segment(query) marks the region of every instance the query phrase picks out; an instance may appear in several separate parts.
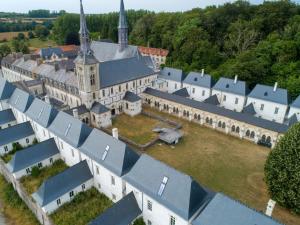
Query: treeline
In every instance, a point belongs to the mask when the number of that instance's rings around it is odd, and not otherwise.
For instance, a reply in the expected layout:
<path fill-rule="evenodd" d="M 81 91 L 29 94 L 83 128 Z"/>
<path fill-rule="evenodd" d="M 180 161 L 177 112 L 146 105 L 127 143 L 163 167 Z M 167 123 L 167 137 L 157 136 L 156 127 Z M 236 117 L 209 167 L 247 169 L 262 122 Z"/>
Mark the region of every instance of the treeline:
<path fill-rule="evenodd" d="M 289 1 L 267 1 L 260 5 L 253 5 L 245 1 L 238 1 L 234 3 L 228 3 L 219 7 L 211 6 L 204 9 L 195 9 L 182 13 L 155 13 L 144 11 L 129 11 L 128 16 L 130 31 L 130 43 L 137 45 L 149 45 L 153 47 L 169 49 L 170 54 L 166 65 L 184 69 L 185 72 L 194 71 L 199 71 L 203 68 L 217 79 L 221 76 L 230 77 L 238 75 L 241 80 L 245 80 L 252 87 L 257 83 L 272 85 L 278 80 L 280 87 L 288 89 L 292 98 L 300 94 L 300 6 Z M 98 37 L 117 41 L 117 35 L 118 13 L 108 14 L 88 17 L 88 25 L 94 39 Z M 66 14 L 58 18 L 54 25 L 53 34 L 56 40 L 61 43 L 70 43 L 75 40 L 78 44 L 79 16 Z"/>
<path fill-rule="evenodd" d="M 50 12 L 50 10 L 38 9 L 40 10 L 30 10 L 28 14 L 28 17 L 31 18 L 51 18 L 56 17 L 62 15 L 66 13 L 66 11 L 62 10 L 58 12 L 59 11 L 54 11 Z"/>

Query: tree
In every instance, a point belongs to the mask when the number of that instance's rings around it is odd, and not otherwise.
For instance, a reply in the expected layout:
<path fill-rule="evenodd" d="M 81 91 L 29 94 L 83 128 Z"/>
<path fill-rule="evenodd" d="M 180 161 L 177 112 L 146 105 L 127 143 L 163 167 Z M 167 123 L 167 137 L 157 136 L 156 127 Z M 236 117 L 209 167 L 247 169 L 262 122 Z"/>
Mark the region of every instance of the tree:
<path fill-rule="evenodd" d="M 28 37 L 29 39 L 33 39 L 35 37 L 33 32 L 31 31 L 28 32 Z"/>
<path fill-rule="evenodd" d="M 4 45 L 0 45 L 0 58 L 2 58 L 6 56 L 11 53 L 11 49 L 10 48 L 7 44 L 2 44 Z"/>
<path fill-rule="evenodd" d="M 300 122 L 292 127 L 290 129 L 280 140 L 274 149 L 270 154 L 267 160 L 265 167 L 265 173 L 266 181 L 271 197 L 276 201 L 282 206 L 287 208 L 300 215 L 300 147 Z"/>
<path fill-rule="evenodd" d="M 42 25 L 37 25 L 35 28 L 35 34 L 38 38 L 43 39 L 47 37 L 50 33 L 50 32 L 47 28 L 46 26 Z"/>
<path fill-rule="evenodd" d="M 27 54 L 31 51 L 29 51 L 28 43 L 24 41 L 14 40 L 12 42 L 12 46 L 15 52 L 21 52 L 25 54 Z"/>
<path fill-rule="evenodd" d="M 17 39 L 20 40 L 25 40 L 26 38 L 25 34 L 23 33 L 18 33 Z"/>
<path fill-rule="evenodd" d="M 145 225 L 145 223 L 143 219 L 144 218 L 140 218 L 136 220 L 135 221 L 133 224 L 134 225 Z"/>

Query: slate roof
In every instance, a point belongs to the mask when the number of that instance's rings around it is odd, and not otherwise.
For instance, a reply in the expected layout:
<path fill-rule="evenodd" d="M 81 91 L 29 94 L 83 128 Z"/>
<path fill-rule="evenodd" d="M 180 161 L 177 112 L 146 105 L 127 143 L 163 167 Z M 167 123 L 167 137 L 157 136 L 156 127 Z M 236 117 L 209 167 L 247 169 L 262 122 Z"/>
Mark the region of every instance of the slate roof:
<path fill-rule="evenodd" d="M 174 102 L 176 103 L 185 105 L 194 108 L 212 113 L 239 121 L 247 123 L 256 126 L 273 131 L 281 133 L 285 133 L 288 129 L 288 125 L 278 123 L 260 118 L 252 116 L 248 114 L 237 112 L 210 104 L 205 103 L 182 97 L 166 93 L 161 91 L 155 90 L 151 88 L 147 88 L 144 93 Z"/>
<path fill-rule="evenodd" d="M 55 176 L 50 178 L 43 183 L 36 193 L 35 192 L 32 196 L 38 204 L 42 207 L 56 200 L 65 194 L 93 178 L 93 177 L 86 161 L 81 161 L 81 162 L 67 169 L 61 173 Z"/>
<path fill-rule="evenodd" d="M 290 127 L 291 126 L 299 122 L 296 114 L 294 114 L 288 119 L 287 123 Z"/>
<path fill-rule="evenodd" d="M 36 85 L 41 85 L 44 83 L 39 79 L 34 79 L 36 80 L 32 80 L 24 81 L 24 83 L 25 83 L 27 87 L 38 86 Z"/>
<path fill-rule="evenodd" d="M 208 88 L 211 88 L 213 84 L 213 81 L 211 76 L 207 74 L 204 74 L 202 77 L 201 73 L 194 72 L 190 72 L 184 80 L 183 83 L 184 83 L 196 86 Z"/>
<path fill-rule="evenodd" d="M 300 95 L 291 105 L 291 107 L 298 108 L 300 108 Z"/>
<path fill-rule="evenodd" d="M 19 124 L 13 126 L 3 129 L 0 130 L 0 146 L 1 146 L 12 143 L 19 140 L 30 136 L 35 134 L 31 126 L 30 122 L 27 122 Z"/>
<path fill-rule="evenodd" d="M 90 223 L 88 224 L 91 225 L 125 225 L 132 224 L 132 223 L 137 217 L 141 215 L 142 212 L 139 207 L 132 191 L 131 193 L 126 196 L 107 210 L 97 218 Z"/>
<path fill-rule="evenodd" d="M 245 82 L 243 81 L 238 80 L 237 83 L 234 83 L 234 79 L 232 79 L 221 77 L 214 86 L 213 89 L 216 90 L 239 95 L 246 96 L 247 94 L 247 87 Z"/>
<path fill-rule="evenodd" d="M 204 100 L 204 103 L 215 105 L 220 105 L 220 103 L 218 99 L 217 95 L 213 95 L 208 98 Z"/>
<path fill-rule="evenodd" d="M 53 47 L 55 48 L 43 48 L 41 49 L 39 55 L 40 53 L 41 57 L 45 59 L 45 58 L 49 58 L 54 54 L 59 55 L 57 56 L 61 56 L 63 53 L 62 49 L 58 47 Z"/>
<path fill-rule="evenodd" d="M 205 205 L 211 196 L 211 194 L 197 183 L 194 179 L 156 160 L 145 154 L 143 154 L 133 167 L 128 174 L 124 175 L 124 179 L 139 190 L 152 198 L 156 201 L 163 205 L 173 212 L 182 217 L 183 219 L 188 220 L 196 213 L 196 211 Z M 161 196 L 159 196 L 158 192 L 165 176 L 167 178 L 167 182 Z"/>
<path fill-rule="evenodd" d="M 49 130 L 63 140 L 72 146 L 76 148 L 80 146 L 85 140 L 91 132 L 92 128 L 89 127 L 85 124 L 79 120 L 70 115 L 63 112 L 59 112 L 49 127 Z"/>
<path fill-rule="evenodd" d="M 88 156 L 104 167 L 111 171 L 120 177 L 129 171 L 137 160 L 139 156 L 124 143 L 120 141 L 115 139 L 111 136 L 97 129 L 94 129 L 80 148 L 79 147 L 80 151 Z M 107 154 L 104 160 L 102 158 L 107 148 L 107 145 L 109 149 Z"/>
<path fill-rule="evenodd" d="M 15 86 L 10 83 L 4 79 L 5 78 L 0 77 L 0 100 L 5 100 L 10 98 L 13 93 L 15 89 Z"/>
<path fill-rule="evenodd" d="M 98 102 L 94 102 L 91 109 L 91 112 L 93 112 L 97 114 L 102 114 L 107 112 L 111 110 L 109 109 L 105 106 Z"/>
<path fill-rule="evenodd" d="M 99 72 L 101 88 L 104 88 L 123 83 L 137 79 L 140 79 L 147 76 L 155 74 L 155 72 L 151 69 L 144 63 L 143 59 L 136 57 L 132 57 L 134 58 L 129 58 L 117 60 L 102 62 L 99 67 Z"/>
<path fill-rule="evenodd" d="M 37 98 L 35 98 L 31 105 L 28 109 L 25 114 L 27 116 L 45 128 L 48 128 L 55 118 L 58 113 L 58 111 L 49 104 Z"/>
<path fill-rule="evenodd" d="M 284 105 L 288 105 L 288 93 L 286 89 L 277 88 L 277 89 L 274 93 L 274 87 L 270 86 L 263 85 L 257 84 L 253 90 L 252 90 L 248 96 L 248 97 L 255 98 L 267 101 L 278 103 Z"/>
<path fill-rule="evenodd" d="M 58 148 L 57 147 L 54 139 L 50 139 L 43 142 L 34 145 L 21 151 L 16 152 L 12 159 L 7 165 L 10 172 L 14 173 L 32 166 L 35 164 L 40 162 L 60 153 Z"/>
<path fill-rule="evenodd" d="M 11 109 L 7 109 L 7 110 L 0 111 L 0 125 L 6 124 L 11 122 L 16 121 L 16 119 Z"/>
<path fill-rule="evenodd" d="M 16 109 L 23 113 L 26 112 L 33 101 L 34 99 L 34 97 L 30 95 L 26 92 L 17 88 L 16 88 L 8 102 L 12 106 Z"/>
<path fill-rule="evenodd" d="M 158 78 L 167 79 L 165 80 L 170 80 L 178 82 L 182 82 L 183 78 L 183 72 L 182 70 L 173 68 L 166 67 L 162 69 L 158 77 Z"/>
<path fill-rule="evenodd" d="M 178 90 L 172 93 L 175 95 L 177 95 L 182 97 L 186 97 L 186 98 L 190 97 L 190 96 L 186 88 L 183 88 Z"/>
<path fill-rule="evenodd" d="M 85 105 L 80 105 L 82 106 L 75 107 L 71 109 L 65 111 L 65 113 L 69 114 L 70 115 L 74 116 L 73 114 L 73 110 L 76 109 L 78 110 L 78 114 L 81 115 L 89 112 L 89 111 L 86 107 Z"/>
<path fill-rule="evenodd" d="M 242 111 L 244 113 L 252 115 L 256 115 L 257 114 L 254 107 L 253 103 L 249 104 L 249 105 L 244 107 Z"/>
<path fill-rule="evenodd" d="M 251 209 L 237 201 L 231 199 L 222 194 L 217 193 L 215 196 L 207 206 L 192 223 L 194 225 L 254 225 L 280 225 L 280 223 L 265 215 L 252 209 Z"/>
<path fill-rule="evenodd" d="M 132 92 L 128 91 L 124 94 L 126 95 L 124 96 L 123 100 L 130 102 L 136 102 L 141 100 L 141 98 L 139 96 Z"/>

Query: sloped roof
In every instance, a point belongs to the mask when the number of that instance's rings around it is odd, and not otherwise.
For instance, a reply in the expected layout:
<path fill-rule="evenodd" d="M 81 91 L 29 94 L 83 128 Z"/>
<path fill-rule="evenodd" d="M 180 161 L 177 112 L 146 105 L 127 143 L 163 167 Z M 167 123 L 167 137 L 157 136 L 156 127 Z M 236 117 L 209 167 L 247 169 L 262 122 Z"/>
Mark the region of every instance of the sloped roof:
<path fill-rule="evenodd" d="M 0 111 L 0 125 L 6 124 L 11 122 L 16 121 L 16 119 L 11 109 L 7 109 L 7 110 Z"/>
<path fill-rule="evenodd" d="M 155 55 L 164 57 L 168 55 L 169 53 L 169 51 L 164 49 L 157 48 L 153 48 L 149 47 L 139 46 L 138 48 L 141 53 L 149 55 Z"/>
<path fill-rule="evenodd" d="M 276 132 L 283 133 L 287 131 L 289 127 L 286 125 L 256 117 L 248 114 L 237 112 L 214 105 L 201 102 L 179 96 L 174 95 L 164 92 L 156 90 L 151 88 L 147 88 L 144 93 L 174 102 L 176 103 L 185 105 L 194 108 L 212 113 L 239 121 L 243 122 Z"/>
<path fill-rule="evenodd" d="M 118 60 L 108 61 L 100 63 L 99 70 L 100 82 L 101 88 L 104 88 L 112 86 L 130 81 L 143 78 L 144 77 L 155 74 L 155 72 L 147 66 L 142 58 L 134 57 L 132 58 L 127 58 Z"/>
<path fill-rule="evenodd" d="M 34 145 L 21 151 L 16 152 L 11 161 L 7 165 L 10 171 L 10 172 L 14 173 L 32 166 L 33 165 L 49 158 L 55 155 L 60 153 L 58 148 L 57 147 L 54 139 L 49 139 L 45 141 Z"/>
<path fill-rule="evenodd" d="M 248 97 L 255 98 L 263 100 L 277 103 L 285 105 L 288 105 L 288 94 L 286 89 L 277 88 L 275 92 L 274 89 L 273 91 L 274 87 L 263 85 L 257 84 L 253 90 L 252 90 L 248 96 Z"/>
<path fill-rule="evenodd" d="M 26 92 L 17 88 L 16 88 L 11 97 L 9 100 L 9 104 L 21 112 L 26 112 L 33 101 L 34 99 L 34 97 L 30 95 Z"/>
<path fill-rule="evenodd" d="M 43 183 L 36 193 L 35 192 L 32 196 L 38 204 L 42 207 L 56 200 L 65 194 L 93 178 L 93 176 L 86 161 L 82 161 L 77 164 L 67 169 L 61 173 L 55 176 L 50 178 Z"/>
<path fill-rule="evenodd" d="M 39 79 L 34 79 L 36 80 L 32 80 L 24 81 L 24 82 L 28 88 L 29 87 L 30 87 L 38 85 L 42 85 L 44 83 Z"/>
<path fill-rule="evenodd" d="M 220 103 L 218 99 L 217 95 L 213 95 L 208 98 L 204 100 L 204 103 L 215 105 L 220 105 Z"/>
<path fill-rule="evenodd" d="M 211 76 L 207 74 L 202 75 L 201 73 L 194 72 L 190 72 L 184 80 L 183 83 L 184 83 L 196 86 L 208 88 L 211 88 L 213 84 L 213 81 Z"/>
<path fill-rule="evenodd" d="M 128 91 L 124 94 L 126 95 L 124 96 L 123 100 L 130 102 L 136 102 L 141 100 L 141 98 L 139 96 L 132 92 Z"/>
<path fill-rule="evenodd" d="M 31 105 L 28 109 L 25 114 L 30 118 L 42 126 L 46 128 L 48 128 L 55 118 L 58 113 L 58 111 L 49 104 L 39 99 L 35 98 Z"/>
<path fill-rule="evenodd" d="M 76 109 L 78 110 L 78 114 L 81 115 L 89 112 L 89 111 L 86 107 L 85 105 L 81 105 L 77 107 L 74 107 L 74 108 L 64 111 L 64 112 L 70 115 L 74 116 L 73 114 L 73 110 Z"/>
<path fill-rule="evenodd" d="M 252 209 L 251 209 L 239 202 L 231 199 L 222 194 L 218 193 L 215 196 L 207 206 L 192 223 L 194 225 L 280 225 L 280 223 L 265 215 Z"/>
<path fill-rule="evenodd" d="M 186 97 L 186 98 L 190 97 L 189 92 L 188 94 L 187 88 L 183 88 L 178 90 L 172 93 L 175 95 L 177 95 L 182 97 Z"/>
<path fill-rule="evenodd" d="M 76 148 L 80 146 L 85 140 L 91 132 L 92 128 L 89 127 L 85 124 L 79 120 L 75 118 L 70 115 L 63 112 L 59 112 L 49 127 L 49 130 L 55 134 L 60 138 L 65 141 L 72 146 Z"/>
<path fill-rule="evenodd" d="M 221 77 L 214 86 L 213 89 L 216 90 L 222 91 L 224 92 L 231 93 L 239 95 L 246 96 L 247 94 L 247 87 L 245 82 L 243 81 L 238 80 L 237 83 L 234 83 L 234 79 L 232 79 Z"/>
<path fill-rule="evenodd" d="M 83 144 L 79 149 L 85 154 L 91 158 L 104 167 L 121 177 L 128 172 L 137 160 L 139 156 L 124 143 L 120 141 L 115 139 L 111 136 L 106 134 L 98 129 L 94 129 Z M 106 156 L 104 160 L 102 158 L 107 148 L 109 148 Z"/>
<path fill-rule="evenodd" d="M 160 72 L 160 73 L 158 77 L 163 79 L 176 81 L 177 82 L 181 82 L 183 79 L 183 72 L 182 70 L 168 67 L 163 68 Z"/>
<path fill-rule="evenodd" d="M 250 104 L 249 105 L 244 107 L 242 111 L 244 113 L 252 115 L 256 115 L 257 114 L 255 110 L 254 106 L 252 103 Z"/>
<path fill-rule="evenodd" d="M 54 54 L 59 55 L 57 56 L 61 56 L 63 52 L 61 48 L 57 47 L 52 47 L 54 48 L 43 48 L 40 50 L 40 54 L 42 58 L 49 58 Z"/>
<path fill-rule="evenodd" d="M 13 126 L 3 129 L 0 130 L 0 146 L 6 145 L 7 144 L 12 143 L 19 140 L 30 136 L 35 134 L 31 126 L 30 122 L 26 122 L 24 123 L 18 124 L 14 126 Z"/>
<path fill-rule="evenodd" d="M 88 224 L 91 225 L 125 225 L 132 224 L 132 223 L 137 217 L 141 215 L 142 212 L 139 207 L 132 191 L 131 193 L 124 197 L 110 208 L 107 210 L 97 218 L 90 223 Z"/>
<path fill-rule="evenodd" d="M 298 97 L 291 105 L 291 107 L 298 108 L 300 108 L 300 96 L 298 96 Z"/>
<path fill-rule="evenodd" d="M 128 174 L 123 177 L 129 183 L 141 191 L 186 220 L 188 220 L 195 214 L 197 210 L 204 206 L 210 198 L 210 193 L 198 184 L 193 178 L 178 171 L 156 160 L 145 154 L 143 154 L 133 167 Z M 161 196 L 158 193 L 165 177 L 167 178 L 167 182 Z"/>
<path fill-rule="evenodd" d="M 288 119 L 287 123 L 290 127 L 291 126 L 299 122 L 296 114 L 294 114 Z"/>
<path fill-rule="evenodd" d="M 105 113 L 111 110 L 109 109 L 105 106 L 98 102 L 94 102 L 91 109 L 91 112 L 93 112 L 97 114 L 100 114 Z"/>
<path fill-rule="evenodd" d="M 4 79 L 5 78 L 0 77 L 0 100 L 5 100 L 10 98 L 13 93 L 15 89 L 15 86 L 10 83 Z"/>

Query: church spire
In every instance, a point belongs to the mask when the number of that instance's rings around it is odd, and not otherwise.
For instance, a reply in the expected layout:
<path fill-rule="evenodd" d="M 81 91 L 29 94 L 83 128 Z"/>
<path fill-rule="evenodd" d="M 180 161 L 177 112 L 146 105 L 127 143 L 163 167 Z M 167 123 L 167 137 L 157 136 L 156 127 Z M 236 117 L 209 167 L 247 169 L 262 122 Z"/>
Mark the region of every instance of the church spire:
<path fill-rule="evenodd" d="M 128 27 L 126 15 L 124 4 L 123 0 L 121 0 L 120 5 L 119 25 L 118 30 L 118 36 L 119 41 L 120 51 L 123 51 L 128 45 Z"/>
<path fill-rule="evenodd" d="M 83 0 L 80 0 L 80 29 L 79 33 L 80 37 L 80 53 L 83 55 L 89 55 L 92 53 L 90 48 L 90 44 L 89 33 L 86 22 L 86 18 L 84 12 L 82 1 Z"/>

